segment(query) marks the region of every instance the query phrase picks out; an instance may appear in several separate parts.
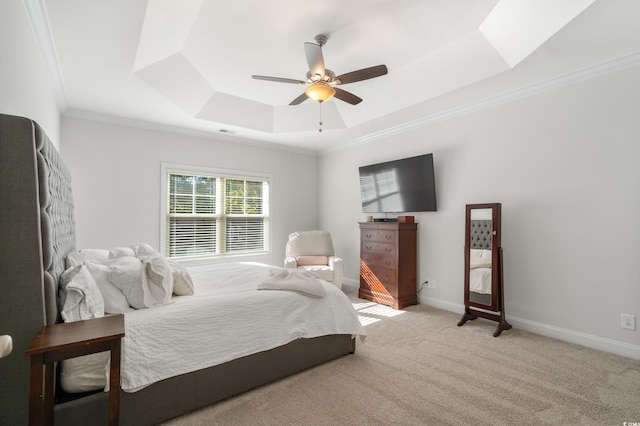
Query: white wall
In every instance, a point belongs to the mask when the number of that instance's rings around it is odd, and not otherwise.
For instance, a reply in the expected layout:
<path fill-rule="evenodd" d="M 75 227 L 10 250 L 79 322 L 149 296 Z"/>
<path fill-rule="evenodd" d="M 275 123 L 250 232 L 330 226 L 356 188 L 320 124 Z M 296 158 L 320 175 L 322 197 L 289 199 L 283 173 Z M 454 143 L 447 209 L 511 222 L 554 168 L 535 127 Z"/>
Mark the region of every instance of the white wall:
<path fill-rule="evenodd" d="M 2 0 L 0 6 L 0 113 L 27 117 L 38 122 L 55 145 L 59 147 L 59 121 L 60 111 L 54 88 L 37 43 L 22 0 Z"/>
<path fill-rule="evenodd" d="M 78 248 L 108 248 L 144 242 L 160 249 L 161 162 L 266 173 L 272 176 L 271 207 L 272 255 L 256 259 L 266 263 L 281 265 L 284 259 L 285 246 L 289 233 L 299 230 L 314 229 L 318 226 L 317 156 L 263 148 L 242 144 L 156 131 L 67 117 L 62 119 L 63 155 L 73 177 L 77 242 Z"/>
<path fill-rule="evenodd" d="M 438 211 L 434 213 L 415 213 L 419 225 L 419 280 L 434 279 L 438 288 L 422 290 L 418 298 L 423 302 L 461 313 L 463 306 L 463 255 L 465 203 L 502 202 L 506 314 L 515 326 L 640 358 L 640 332 L 620 329 L 620 313 L 629 313 L 640 319 L 640 183 L 640 67 L 627 69 L 545 92 L 509 103 L 321 156 L 320 165 L 320 187 L 321 226 L 333 233 L 337 250 L 345 259 L 345 276 L 355 285 L 358 278 L 359 238 L 358 221 L 364 220 L 359 198 L 357 166 L 420 154 L 433 152 L 437 184 Z"/>

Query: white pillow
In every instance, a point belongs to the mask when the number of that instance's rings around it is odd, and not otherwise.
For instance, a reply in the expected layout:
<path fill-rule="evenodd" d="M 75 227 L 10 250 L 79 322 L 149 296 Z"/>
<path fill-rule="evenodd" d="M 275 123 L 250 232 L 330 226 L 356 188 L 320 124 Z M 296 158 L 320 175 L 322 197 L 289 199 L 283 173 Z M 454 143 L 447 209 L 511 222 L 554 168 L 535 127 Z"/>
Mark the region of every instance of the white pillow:
<path fill-rule="evenodd" d="M 65 322 L 70 322 L 95 318 L 99 318 L 104 316 L 104 300 L 99 288 L 92 276 L 84 265 L 79 265 L 68 269 L 63 273 L 60 279 L 60 294 L 61 316 Z"/>
<path fill-rule="evenodd" d="M 142 244 L 135 244 L 131 246 L 131 248 L 134 252 L 136 257 L 143 259 L 144 257 L 160 255 L 160 253 L 155 250 L 149 245 L 145 243 L 140 243 Z"/>
<path fill-rule="evenodd" d="M 178 271 L 174 274 L 174 270 L 169 263 L 168 259 L 148 244 L 144 243 L 131 245 L 131 247 L 134 251 L 136 256 L 143 261 L 146 276 L 149 281 L 149 287 L 154 299 L 159 303 L 169 303 L 174 292 L 174 277 L 177 275 L 180 281 L 178 288 L 179 295 L 193 294 L 193 285 L 190 277 L 185 268 L 184 272 Z"/>
<path fill-rule="evenodd" d="M 123 292 L 112 283 L 109 278 L 110 271 L 108 266 L 92 261 L 86 261 L 85 264 L 87 268 L 96 282 L 103 296 L 105 307 L 105 313 L 110 314 L 115 314 L 133 311 L 126 298 Z"/>
<path fill-rule="evenodd" d="M 135 257 L 135 254 L 133 249 L 129 247 L 116 247 L 109 250 L 109 259 L 111 259 L 128 256 Z"/>
<path fill-rule="evenodd" d="M 106 264 L 109 272 L 108 277 L 109 281 L 123 293 L 129 305 L 137 309 L 149 308 L 170 302 L 173 285 L 173 280 L 171 270 L 166 259 L 162 255 L 146 257 L 144 261 L 136 257 L 125 256 L 109 260 Z"/>
<path fill-rule="evenodd" d="M 173 292 L 173 275 L 167 259 L 158 253 L 157 255 L 142 257 L 143 273 L 143 280 L 146 279 L 153 306 L 168 303 L 170 302 Z"/>
<path fill-rule="evenodd" d="M 86 261 L 92 261 L 102 263 L 109 259 L 109 251 L 105 249 L 83 249 L 69 254 L 66 259 L 66 267 L 68 268 L 82 264 Z"/>
<path fill-rule="evenodd" d="M 142 263 L 138 258 L 131 256 L 121 256 L 110 260 L 105 263 L 108 268 L 108 280 L 123 293 L 129 305 L 136 309 L 142 309 L 153 305 L 149 299 L 148 290 L 146 284 L 143 279 L 143 267 Z"/>
<path fill-rule="evenodd" d="M 475 257 L 471 257 L 470 260 L 470 269 L 481 268 L 491 268 L 491 258 Z"/>
<path fill-rule="evenodd" d="M 185 266 L 174 260 L 168 259 L 169 265 L 172 271 L 173 279 L 173 294 L 178 296 L 189 295 L 194 295 L 194 285 L 191 277 Z"/>
<path fill-rule="evenodd" d="M 313 265 L 328 265 L 328 256 L 320 256 L 309 255 L 305 256 L 297 256 L 296 261 L 298 266 Z"/>
<path fill-rule="evenodd" d="M 470 249 L 470 257 L 481 257 L 482 255 L 482 249 Z"/>
<path fill-rule="evenodd" d="M 62 361 L 62 366 L 60 373 L 61 386 L 64 391 L 71 393 L 85 392 L 100 389 L 105 389 L 108 382 L 108 373 L 110 365 L 110 351 L 103 352 L 67 359 Z"/>

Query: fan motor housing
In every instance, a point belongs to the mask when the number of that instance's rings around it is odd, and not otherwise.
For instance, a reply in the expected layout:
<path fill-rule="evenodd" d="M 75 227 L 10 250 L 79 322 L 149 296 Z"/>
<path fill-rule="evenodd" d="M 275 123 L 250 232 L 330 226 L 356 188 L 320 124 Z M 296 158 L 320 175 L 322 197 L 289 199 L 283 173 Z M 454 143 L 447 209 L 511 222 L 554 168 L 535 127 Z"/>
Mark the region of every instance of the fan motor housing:
<path fill-rule="evenodd" d="M 324 82 L 328 84 L 333 83 L 334 83 L 335 78 L 335 74 L 334 72 L 330 70 L 325 68 L 325 76 L 321 77 L 314 75 L 311 74 L 311 70 L 306 73 L 307 82 L 311 84 L 319 82 Z"/>
<path fill-rule="evenodd" d="M 314 40 L 317 44 L 321 46 L 325 45 L 328 39 L 328 37 L 327 36 L 323 34 L 320 34 L 315 36 Z"/>

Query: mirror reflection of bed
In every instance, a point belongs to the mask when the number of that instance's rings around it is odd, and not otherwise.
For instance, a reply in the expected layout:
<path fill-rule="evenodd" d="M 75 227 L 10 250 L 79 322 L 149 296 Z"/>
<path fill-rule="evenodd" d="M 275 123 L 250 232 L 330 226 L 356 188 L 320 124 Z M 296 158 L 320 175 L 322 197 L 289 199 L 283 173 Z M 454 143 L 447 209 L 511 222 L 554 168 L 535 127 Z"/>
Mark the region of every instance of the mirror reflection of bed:
<path fill-rule="evenodd" d="M 490 305 L 491 289 L 491 276 L 492 272 L 491 265 L 491 250 L 481 249 L 470 249 L 470 299 L 477 303 Z"/>

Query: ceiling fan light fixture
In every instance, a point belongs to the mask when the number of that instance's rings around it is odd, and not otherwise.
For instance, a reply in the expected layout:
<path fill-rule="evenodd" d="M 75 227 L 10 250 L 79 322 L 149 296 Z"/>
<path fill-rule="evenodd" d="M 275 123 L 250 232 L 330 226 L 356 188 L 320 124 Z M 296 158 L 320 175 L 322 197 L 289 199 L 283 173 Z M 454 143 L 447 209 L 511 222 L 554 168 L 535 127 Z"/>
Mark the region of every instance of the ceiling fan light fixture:
<path fill-rule="evenodd" d="M 336 91 L 335 89 L 327 84 L 323 83 L 316 83 L 311 85 L 305 90 L 305 94 L 311 99 L 318 102 L 325 102 L 330 99 L 335 95 Z"/>

